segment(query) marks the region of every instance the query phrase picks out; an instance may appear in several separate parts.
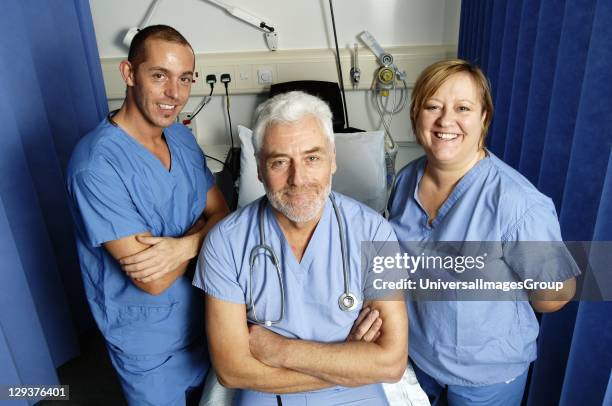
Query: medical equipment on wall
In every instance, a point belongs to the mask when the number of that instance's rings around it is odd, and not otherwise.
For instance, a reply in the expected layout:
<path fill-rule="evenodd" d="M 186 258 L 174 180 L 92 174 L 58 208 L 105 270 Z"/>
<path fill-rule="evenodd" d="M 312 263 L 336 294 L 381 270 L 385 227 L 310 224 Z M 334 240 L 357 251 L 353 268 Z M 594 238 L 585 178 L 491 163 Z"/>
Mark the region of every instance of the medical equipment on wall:
<path fill-rule="evenodd" d="M 359 37 L 362 41 L 374 54 L 383 66 L 388 66 L 394 70 L 400 80 L 404 80 L 406 75 L 405 72 L 399 70 L 399 68 L 393 63 L 393 59 L 392 57 L 389 59 L 390 54 L 386 53 L 376 39 L 366 30 L 359 35 Z"/>
<path fill-rule="evenodd" d="M 136 27 L 129 28 L 122 41 L 125 46 L 129 48 L 133 38 L 141 29 L 149 25 L 151 19 L 161 0 L 154 0 L 140 25 Z"/>
<path fill-rule="evenodd" d="M 391 125 L 394 115 L 403 110 L 407 103 L 408 97 L 408 87 L 405 80 L 406 76 L 405 72 L 400 70 L 394 62 L 393 56 L 385 51 L 371 34 L 367 31 L 363 31 L 359 36 L 362 41 L 374 54 L 382 66 L 378 68 L 375 73 L 372 88 L 372 103 L 375 105 L 380 116 L 381 124 L 384 128 L 386 133 L 386 138 L 385 149 L 386 153 L 385 157 L 387 169 L 387 184 L 389 191 L 393 184 L 395 173 L 395 163 L 398 147 L 391 133 Z M 398 99 L 398 90 L 400 94 Z"/>
<path fill-rule="evenodd" d="M 205 0 L 224 9 L 227 13 L 251 25 L 264 32 L 264 37 L 267 45 L 270 50 L 273 51 L 277 50 L 278 46 L 278 34 L 272 26 L 266 23 L 261 19 L 237 7 L 218 0 Z"/>
<path fill-rule="evenodd" d="M 249 257 L 249 305 L 252 310 L 253 318 L 251 322 L 268 326 L 279 323 L 284 318 L 284 310 L 285 296 L 283 279 L 280 267 L 280 262 L 272 246 L 267 244 L 264 231 L 264 210 L 267 203 L 267 198 L 263 197 L 260 202 L 258 210 L 259 234 L 260 243 L 251 249 Z M 253 271 L 256 258 L 260 253 L 270 257 L 276 272 L 279 285 L 280 297 L 280 314 L 278 318 L 273 320 L 263 320 L 258 318 L 253 292 Z M 356 296 L 349 291 L 349 284 L 350 286 L 345 230 L 343 222 L 333 195 L 331 193 L 329 197 L 331 201 L 336 219 L 339 231 L 341 250 L 343 273 L 344 290 L 338 299 L 338 305 L 342 311 L 351 311 L 357 308 L 359 302 Z"/>
<path fill-rule="evenodd" d="M 345 93 L 343 76 L 338 44 L 336 28 L 333 4 L 332 0 L 329 0 L 330 13 L 333 31 L 335 44 L 336 54 L 336 62 L 338 70 L 339 80 L 339 84 L 341 92 L 346 128 L 350 128 L 347 106 L 346 105 L 346 97 Z"/>
<path fill-rule="evenodd" d="M 352 66 L 350 72 L 351 81 L 354 89 L 358 87 L 360 80 L 361 75 L 361 71 L 359 67 L 358 58 L 358 45 L 356 42 L 354 45 L 354 49 L 352 61 Z"/>
<path fill-rule="evenodd" d="M 209 2 L 223 9 L 231 15 L 251 25 L 264 32 L 264 37 L 268 48 L 272 51 L 277 50 L 278 46 L 278 34 L 273 26 L 264 22 L 263 20 L 235 6 L 233 6 L 218 0 L 206 0 Z M 132 40 L 137 33 L 143 28 L 149 25 L 151 19 L 161 0 L 154 0 L 143 20 L 139 26 L 135 27 L 129 28 L 122 41 L 125 46 L 129 48 Z"/>

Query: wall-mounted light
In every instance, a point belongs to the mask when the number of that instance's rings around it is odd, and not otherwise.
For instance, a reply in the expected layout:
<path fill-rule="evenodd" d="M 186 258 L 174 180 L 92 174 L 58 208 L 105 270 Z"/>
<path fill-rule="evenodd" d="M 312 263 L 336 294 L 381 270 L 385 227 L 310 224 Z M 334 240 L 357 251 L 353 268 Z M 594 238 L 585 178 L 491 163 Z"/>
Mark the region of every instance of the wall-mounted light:
<path fill-rule="evenodd" d="M 260 18 L 255 16 L 244 10 L 237 7 L 218 0 L 206 0 L 209 2 L 223 9 L 231 15 L 255 27 L 264 33 L 264 37 L 269 50 L 274 51 L 278 49 L 278 33 L 276 32 L 274 27 L 264 21 Z M 137 33 L 143 28 L 147 26 L 153 15 L 161 0 L 154 0 L 145 17 L 139 26 L 130 28 L 125 35 L 122 42 L 128 49 L 132 40 Z"/>
<path fill-rule="evenodd" d="M 216 5 L 224 10 L 231 15 L 251 25 L 264 32 L 264 37 L 267 45 L 270 50 L 273 51 L 277 50 L 278 46 L 278 34 L 273 27 L 262 20 L 262 19 L 255 16 L 244 10 L 237 7 L 218 0 L 206 0 L 209 2 Z"/>
<path fill-rule="evenodd" d="M 161 0 L 154 0 L 146 15 L 141 23 L 138 27 L 133 27 L 128 30 L 122 41 L 125 46 L 129 48 L 133 38 L 137 34 L 139 30 L 147 26 L 153 15 Z"/>

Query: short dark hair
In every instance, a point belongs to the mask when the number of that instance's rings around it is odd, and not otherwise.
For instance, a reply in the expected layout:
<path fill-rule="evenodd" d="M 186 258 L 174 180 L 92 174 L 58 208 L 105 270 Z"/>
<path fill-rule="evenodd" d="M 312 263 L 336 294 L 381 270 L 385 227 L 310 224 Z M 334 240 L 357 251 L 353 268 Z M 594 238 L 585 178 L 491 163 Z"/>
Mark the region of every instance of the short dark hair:
<path fill-rule="evenodd" d="M 132 65 L 134 69 L 146 59 L 145 50 L 146 41 L 150 39 L 159 39 L 164 41 L 176 43 L 187 46 L 193 51 L 193 49 L 185 37 L 172 27 L 165 25 L 152 25 L 139 30 L 138 32 L 134 37 L 130 45 L 128 56 L 128 60 Z"/>

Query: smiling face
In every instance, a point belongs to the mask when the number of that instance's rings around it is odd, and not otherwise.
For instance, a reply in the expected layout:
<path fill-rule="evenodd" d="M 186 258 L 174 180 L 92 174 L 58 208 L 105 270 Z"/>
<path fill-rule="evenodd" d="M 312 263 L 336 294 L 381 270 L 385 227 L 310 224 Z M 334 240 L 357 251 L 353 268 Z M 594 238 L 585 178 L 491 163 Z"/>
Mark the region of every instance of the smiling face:
<path fill-rule="evenodd" d="M 459 72 L 448 77 L 431 97 L 427 99 L 418 114 L 415 127 L 419 142 L 423 147 L 430 163 L 437 166 L 454 168 L 468 165 L 476 159 L 479 153 L 486 113 L 484 113 L 479 92 L 471 76 L 464 72 Z"/>
<path fill-rule="evenodd" d="M 324 133 L 319 120 L 311 116 L 307 116 L 295 122 L 287 123 L 274 123 L 266 130 L 261 151 L 258 158 L 259 162 L 258 168 L 259 178 L 264 184 L 266 194 L 271 205 L 291 221 L 297 223 L 304 223 L 318 218 L 322 212 L 325 202 L 331 190 L 331 176 L 336 171 L 335 150 L 331 142 Z"/>
<path fill-rule="evenodd" d="M 145 45 L 145 59 L 135 67 L 131 63 L 126 61 L 122 62 L 121 69 L 128 88 L 128 103 L 133 105 L 137 108 L 132 110 L 137 116 L 141 126 L 152 129 L 163 129 L 174 123 L 179 113 L 189 98 L 193 76 L 194 64 L 194 54 L 190 47 L 177 43 L 165 41 L 161 39 L 148 39 Z"/>

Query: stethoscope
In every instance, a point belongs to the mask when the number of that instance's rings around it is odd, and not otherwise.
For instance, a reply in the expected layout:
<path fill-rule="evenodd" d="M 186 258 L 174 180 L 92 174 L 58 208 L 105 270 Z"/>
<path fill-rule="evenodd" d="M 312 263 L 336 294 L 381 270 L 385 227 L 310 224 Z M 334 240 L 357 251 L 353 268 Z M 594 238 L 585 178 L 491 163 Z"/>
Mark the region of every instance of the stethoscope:
<path fill-rule="evenodd" d="M 259 233 L 260 243 L 251 249 L 249 261 L 249 303 L 252 310 L 253 318 L 251 322 L 268 326 L 279 323 L 284 318 L 284 304 L 285 296 L 283 279 L 279 261 L 273 248 L 267 244 L 264 231 L 264 212 L 267 202 L 267 198 L 263 197 L 259 204 L 258 211 Z M 263 320 L 258 318 L 253 293 L 253 275 L 254 265 L 256 258 L 260 254 L 267 254 L 270 258 L 275 268 L 280 288 L 280 301 L 281 306 L 279 319 L 271 320 Z M 333 194 L 329 195 L 333 208 L 338 226 L 340 238 L 342 259 L 344 286 L 344 292 L 339 296 L 338 305 L 342 311 L 352 311 L 357 307 L 358 303 L 356 296 L 349 291 L 350 282 L 349 278 L 346 240 L 343 221 L 341 217 Z"/>

